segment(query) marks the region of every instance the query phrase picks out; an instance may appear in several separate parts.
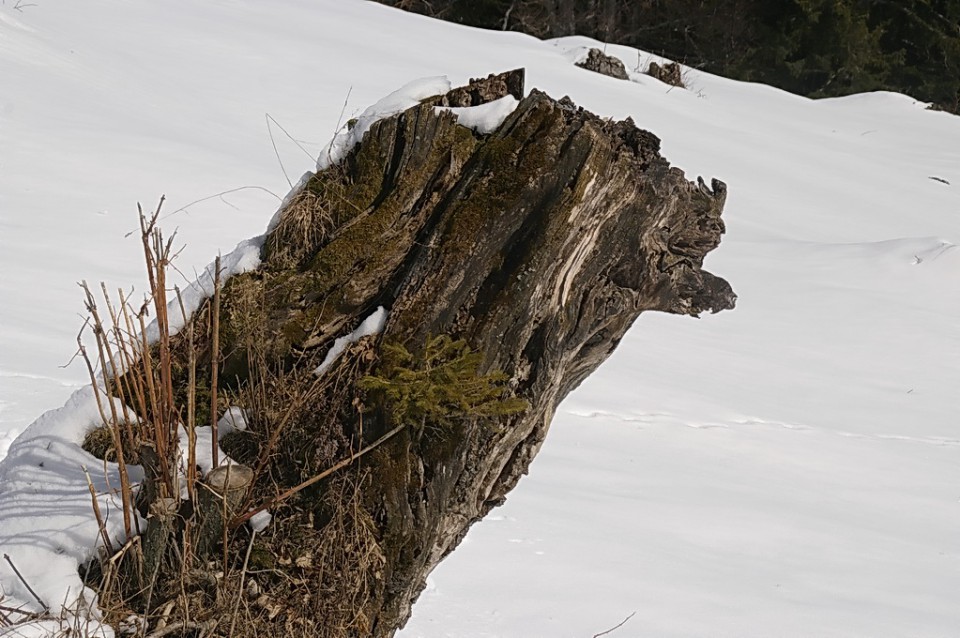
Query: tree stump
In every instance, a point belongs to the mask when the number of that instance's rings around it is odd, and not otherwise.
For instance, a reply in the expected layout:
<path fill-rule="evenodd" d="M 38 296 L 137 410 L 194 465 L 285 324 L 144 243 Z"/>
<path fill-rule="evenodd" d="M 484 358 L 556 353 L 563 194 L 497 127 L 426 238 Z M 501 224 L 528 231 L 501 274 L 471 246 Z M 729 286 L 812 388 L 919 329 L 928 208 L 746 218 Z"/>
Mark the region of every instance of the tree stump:
<path fill-rule="evenodd" d="M 208 555 L 217 547 L 222 545 L 225 537 L 224 533 L 229 527 L 231 522 L 237 515 L 253 479 L 253 470 L 243 465 L 230 463 L 217 467 L 208 472 L 197 489 L 197 513 L 200 524 L 196 534 L 197 542 L 197 551 L 202 555 Z"/>
<path fill-rule="evenodd" d="M 254 381 L 252 351 L 265 353 L 305 385 L 335 339 L 351 331 L 380 305 L 390 312 L 382 335 L 350 347 L 326 375 L 333 375 L 321 403 L 305 401 L 282 420 L 252 414 L 248 434 L 263 445 L 278 421 L 285 428 L 270 466 L 270 479 L 287 488 L 324 469 L 321 458 L 346 456 L 400 424 L 395 411 L 363 390 L 363 376 L 381 374 L 387 352 L 407 352 L 410 370 L 437 336 L 464 341 L 475 356 L 476 378 L 500 372 L 505 396 L 525 400 L 526 410 L 486 417 L 461 412 L 440 424 L 414 423 L 354 464 L 343 480 L 324 480 L 275 511 L 276 529 L 257 537 L 282 554 L 323 541 L 337 546 L 336 582 L 311 588 L 311 603 L 289 614 L 315 635 L 390 637 L 405 623 L 430 571 L 461 542 L 469 527 L 505 500 L 540 448 L 559 402 L 609 356 L 641 311 L 653 310 L 693 316 L 732 308 L 736 298 L 727 282 L 701 269 L 705 254 L 720 244 L 726 188 L 722 182 L 689 181 L 659 154 L 659 138 L 629 121 L 612 122 L 533 89 L 494 132 L 484 136 L 457 124 L 457 116 L 436 104 L 474 105 L 522 91 L 522 70 L 482 80 L 378 122 L 341 164 L 312 176 L 290 202 L 266 241 L 261 269 L 232 279 L 223 287 L 220 341 L 224 355 L 223 382 L 234 389 Z M 301 578 L 326 578 L 315 565 L 322 553 L 317 545 L 305 558 L 290 557 Z M 299 535 L 283 537 L 284 521 L 294 518 Z M 276 494 L 277 486 L 263 484 L 257 494 Z M 277 588 L 273 599 L 293 599 Z M 349 590 L 349 601 L 330 601 Z M 230 454 L 247 462 L 239 448 Z"/>

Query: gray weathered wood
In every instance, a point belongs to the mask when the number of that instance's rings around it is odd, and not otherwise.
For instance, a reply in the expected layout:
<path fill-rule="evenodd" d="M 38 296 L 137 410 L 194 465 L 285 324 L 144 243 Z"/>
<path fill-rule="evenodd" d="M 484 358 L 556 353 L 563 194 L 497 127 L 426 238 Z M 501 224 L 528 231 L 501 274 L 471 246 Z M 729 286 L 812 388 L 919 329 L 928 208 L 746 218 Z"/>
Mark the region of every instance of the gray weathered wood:
<path fill-rule="evenodd" d="M 253 479 L 253 470 L 243 465 L 231 463 L 213 469 L 204 476 L 202 482 L 197 488 L 197 508 L 196 513 L 199 524 L 197 531 L 197 551 L 204 555 L 221 546 L 224 538 L 224 530 L 238 513 Z"/>

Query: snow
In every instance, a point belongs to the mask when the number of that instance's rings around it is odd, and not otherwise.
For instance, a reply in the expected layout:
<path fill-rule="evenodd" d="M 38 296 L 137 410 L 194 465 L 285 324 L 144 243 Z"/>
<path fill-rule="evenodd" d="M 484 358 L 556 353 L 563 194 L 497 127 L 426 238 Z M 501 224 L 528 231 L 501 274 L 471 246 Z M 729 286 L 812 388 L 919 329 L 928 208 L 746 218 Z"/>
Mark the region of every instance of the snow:
<path fill-rule="evenodd" d="M 373 124 L 382 119 L 401 112 L 418 104 L 421 100 L 445 93 L 451 89 L 452 85 L 446 75 L 413 80 L 366 109 L 346 131 L 337 134 L 330 144 L 321 154 L 317 163 L 317 172 L 341 161 L 349 151 L 362 141 L 363 137 Z"/>
<path fill-rule="evenodd" d="M 6 606 L 37 612 L 44 610 L 36 597 L 47 607 L 56 611 L 59 604 L 79 608 L 79 613 L 64 611 L 58 622 L 33 623 L 29 628 L 0 629 L 0 636 L 43 635 L 45 631 L 82 624 L 92 632 L 102 629 L 96 621 L 96 593 L 83 586 L 76 566 L 95 557 L 103 544 L 96 519 L 92 514 L 92 503 L 85 471 L 89 474 L 98 495 L 98 501 L 108 535 L 118 548 L 124 539 L 122 504 L 114 490 L 120 485 L 120 476 L 114 464 L 106 464 L 79 448 L 83 432 L 102 423 L 92 388 L 88 386 L 74 393 L 62 408 L 45 413 L 11 445 L 0 467 L 0 549 L 11 560 L 0 562 L 0 589 Z M 136 467 L 129 467 L 132 482 L 141 480 Z M 12 614 L 11 620 L 20 620 L 20 615 Z M 23 579 L 16 575 L 14 567 L 23 575 Z M 105 635 L 113 635 L 108 627 Z"/>
<path fill-rule="evenodd" d="M 214 468 L 212 460 L 213 446 L 212 428 L 207 424 L 194 428 L 195 437 L 194 444 L 196 466 L 200 469 L 201 476 L 205 475 Z M 180 488 L 181 498 L 188 499 L 188 493 L 184 474 L 181 469 L 188 467 L 187 461 L 190 444 L 188 431 L 182 425 L 178 430 L 178 448 L 177 452 L 178 466 L 181 470 L 180 476 L 183 481 Z M 237 463 L 218 448 L 218 466 L 228 465 Z M 218 441 L 221 436 L 218 429 Z"/>
<path fill-rule="evenodd" d="M 517 99 L 509 95 L 486 104 L 470 107 L 436 107 L 436 111 L 449 111 L 456 115 L 459 124 L 484 135 L 489 134 L 496 130 L 503 122 L 516 108 L 519 103 Z"/>
<path fill-rule="evenodd" d="M 82 585 L 77 568 L 95 557 L 104 544 L 92 506 L 89 484 L 93 484 L 106 531 L 115 551 L 127 540 L 124 529 L 122 502 L 119 494 L 120 474 L 115 464 L 103 462 L 83 450 L 80 445 L 86 433 L 103 424 L 93 387 L 88 385 L 76 391 L 63 407 L 44 413 L 14 441 L 0 465 L 0 548 L 13 561 L 0 563 L 0 586 L 5 605 L 31 612 L 53 609 L 58 621 L 33 622 L 28 633 L 21 625 L 7 633 L 0 629 L 0 636 L 43 635 L 60 630 L 82 627 L 86 635 L 112 635 L 112 629 L 99 625 L 95 593 Z M 203 474 L 212 469 L 212 429 L 207 425 L 195 429 L 196 462 Z M 233 406 L 221 419 L 218 437 L 246 426 L 243 411 Z M 184 468 L 189 436 L 182 427 L 179 432 L 180 466 Z M 138 484 L 143 478 L 141 467 L 131 465 L 127 467 L 131 484 Z M 264 513 L 250 524 L 260 532 L 269 523 L 270 514 Z M 220 465 L 234 462 L 220 450 Z M 146 521 L 138 517 L 134 529 L 145 529 Z M 184 483 L 181 496 L 187 496 Z M 59 606 L 68 607 L 58 614 Z"/>
<path fill-rule="evenodd" d="M 180 297 L 172 299 L 167 306 L 167 315 L 169 319 L 169 330 L 171 335 L 177 334 L 185 326 L 187 321 L 199 307 L 202 302 L 213 295 L 216 283 L 216 262 L 212 260 L 197 278 L 180 291 Z M 219 281 L 222 285 L 232 276 L 255 270 L 260 264 L 260 255 L 265 235 L 261 235 L 240 242 L 230 253 L 221 257 Z M 150 342 L 156 342 L 159 337 L 158 323 L 154 321 L 147 328 L 146 333 Z"/>
<path fill-rule="evenodd" d="M 119 484 L 115 470 L 77 450 L 82 431 L 100 422 L 83 365 L 62 366 L 74 353 L 83 307 L 77 279 L 145 290 L 134 205 L 168 195 L 164 229 L 179 228 L 181 289 L 203 272 L 211 257 L 264 232 L 271 215 L 302 174 L 347 151 L 376 116 L 447 85 L 524 65 L 528 84 L 610 118 L 628 117 L 661 137 L 663 154 L 691 178 L 716 176 L 729 184 L 725 239 L 705 266 L 733 283 L 739 308 L 701 319 L 643 314 L 609 361 L 561 405 L 542 452 L 505 506 L 495 510 L 435 572 L 401 638 L 591 636 L 636 613 L 614 636 L 951 637 L 960 625 L 960 423 L 955 389 L 960 386 L 960 120 L 905 96 L 882 92 L 819 101 L 686 69 L 687 89 L 669 87 L 635 72 L 628 83 L 575 68 L 570 59 L 594 45 L 638 71 L 656 56 L 575 36 L 546 42 L 518 34 L 480 31 L 406 14 L 372 3 L 337 0 L 106 2 L 45 1 L 19 11 L 0 3 L 0 411 L 0 546 L 51 606 L 83 594 L 74 566 L 98 542 L 82 465 L 88 467 L 103 509 L 117 512 L 107 487 Z M 38 606 L 5 561 L 0 561 L 4 604 Z M 400 91 L 395 103 L 363 111 L 396 88 L 421 77 L 436 78 Z M 236 268 L 254 267 L 252 243 Z M 25 502 L 42 509 L 42 516 L 21 517 Z M 264 126 L 266 113 L 291 135 Z M 123 524 L 113 515 L 107 523 L 112 538 Z"/>
<path fill-rule="evenodd" d="M 224 413 L 218 421 L 218 440 L 221 440 L 226 435 L 237 431 L 241 432 L 248 429 L 247 417 L 245 411 L 241 408 L 237 406 L 230 406 Z"/>
<path fill-rule="evenodd" d="M 314 371 L 315 375 L 322 376 L 336 361 L 348 346 L 356 342 L 361 338 L 378 334 L 382 331 L 386 323 L 388 312 L 380 305 L 375 311 L 365 318 L 357 328 L 347 335 L 337 338 L 321 363 Z"/>
<path fill-rule="evenodd" d="M 257 533 L 263 532 L 268 526 L 272 518 L 271 514 L 266 511 L 260 511 L 255 514 L 249 519 L 248 524 L 253 531 Z"/>

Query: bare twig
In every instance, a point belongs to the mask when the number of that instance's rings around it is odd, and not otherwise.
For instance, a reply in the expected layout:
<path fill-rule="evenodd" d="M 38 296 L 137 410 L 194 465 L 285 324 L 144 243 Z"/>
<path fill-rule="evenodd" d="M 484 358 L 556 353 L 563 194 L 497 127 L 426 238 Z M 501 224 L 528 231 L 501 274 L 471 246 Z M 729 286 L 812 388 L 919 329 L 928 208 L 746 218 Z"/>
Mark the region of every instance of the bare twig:
<path fill-rule="evenodd" d="M 146 388 L 146 376 L 151 371 L 144 369 L 142 373 L 137 366 L 142 366 L 144 362 L 144 357 L 142 345 L 135 333 L 128 302 L 121 294 L 121 307 L 128 337 L 128 343 L 122 350 L 127 360 L 126 367 L 129 372 L 127 376 L 130 380 L 139 411 L 139 417 L 136 421 L 137 432 L 135 437 L 136 443 L 145 439 L 143 430 L 146 426 L 145 420 L 150 416 L 147 409 Z"/>
<path fill-rule="evenodd" d="M 602 636 L 607 635 L 618 629 L 627 623 L 631 618 L 635 616 L 637 612 L 635 610 L 625 618 L 625 619 L 615 626 L 607 630 L 593 635 L 592 638 L 599 638 Z"/>
<path fill-rule="evenodd" d="M 252 530 L 251 536 L 245 556 L 242 569 L 238 592 L 231 617 L 231 622 L 228 634 L 228 638 L 232 638 L 238 613 L 240 602 L 243 596 L 245 581 L 249 560 L 256 536 L 256 531 Z"/>
<path fill-rule="evenodd" d="M 5 605 L 0 605 L 0 612 L 6 615 L 14 613 L 24 616 L 26 618 L 35 619 L 41 617 L 41 615 L 34 612 L 29 612 L 19 608 L 10 607 Z M 4 617 L 9 621 L 9 616 Z"/>
<path fill-rule="evenodd" d="M 125 378 L 127 370 L 125 366 L 117 366 L 113 351 L 108 342 L 107 351 L 112 375 L 118 394 L 123 419 L 125 424 L 131 423 L 127 405 L 128 397 L 132 393 L 129 389 L 125 389 Z M 112 324 L 112 331 L 114 338 L 114 343 L 118 349 L 117 357 L 121 357 L 124 345 L 117 314 L 112 303 L 105 283 L 101 282 L 102 293 Z M 107 331 L 104 331 L 104 337 L 107 338 Z M 120 359 L 122 365 L 124 359 Z"/>
<path fill-rule="evenodd" d="M 179 632 L 191 631 L 204 632 L 213 629 L 217 623 L 216 619 L 211 619 L 203 622 L 198 622 L 178 621 L 170 624 L 147 635 L 146 638 L 161 638 Z"/>
<path fill-rule="evenodd" d="M 236 527 L 249 520 L 255 515 L 261 512 L 272 508 L 303 490 L 355 461 L 381 445 L 405 428 L 407 424 L 402 424 L 397 426 L 366 447 L 355 454 L 352 454 L 326 470 L 275 497 L 266 503 L 236 518 L 231 526 Z"/>
<path fill-rule="evenodd" d="M 109 563 L 115 564 L 135 545 L 139 542 L 138 537 L 133 537 L 126 542 L 120 549 L 109 558 Z"/>
<path fill-rule="evenodd" d="M 108 555 L 113 555 L 113 547 L 107 531 L 105 522 L 102 516 L 97 497 L 97 494 L 86 466 L 81 466 L 87 482 L 91 498 L 93 510 L 99 527 L 99 532 L 101 536 Z"/>
<path fill-rule="evenodd" d="M 158 221 L 162 221 L 172 216 L 185 211 L 194 205 L 218 198 L 225 203 L 230 204 L 222 196 L 246 190 L 260 190 L 270 195 L 282 203 L 283 198 L 265 187 L 253 185 L 248 185 L 229 189 L 192 201 L 177 209 L 162 216 Z M 134 234 L 137 230 L 131 230 L 123 236 L 128 237 Z"/>
<path fill-rule="evenodd" d="M 123 509 L 124 532 L 128 538 L 131 534 L 132 492 L 126 462 L 121 429 L 125 423 L 129 423 L 129 416 L 125 404 L 126 400 L 119 381 L 120 373 L 114 359 L 105 328 L 100 318 L 95 304 L 93 304 L 94 332 L 99 345 L 101 374 L 103 378 L 112 418 L 110 425 L 114 440 L 116 457 L 121 483 L 121 494 Z M 114 395 L 118 395 L 122 411 L 117 411 Z M 83 285 L 87 293 L 89 302 L 93 303 L 92 296 L 84 281 Z M 124 416 L 123 422 L 120 421 L 120 412 Z M 110 308 L 109 297 L 106 302 Z M 106 370 L 108 363 L 111 370 Z"/>
<path fill-rule="evenodd" d="M 265 113 L 269 137 L 277 160 L 285 179 L 288 183 L 289 188 L 293 189 L 293 185 L 284 166 L 270 125 L 271 116 Z"/>
<path fill-rule="evenodd" d="M 45 613 L 49 613 L 50 609 L 48 605 L 44 602 L 25 579 L 13 562 L 9 555 L 5 553 L 3 556 L 15 573 L 19 579 L 42 607 Z"/>
<path fill-rule="evenodd" d="M 128 537 L 131 533 L 131 526 L 132 492 L 126 467 L 122 443 L 119 430 L 118 416 L 109 389 L 109 385 L 104 389 L 110 404 L 112 418 L 108 419 L 100 397 L 100 385 L 91 362 L 82 343 L 82 331 L 89 323 L 89 319 L 81 329 L 77 337 L 78 347 L 87 367 L 100 416 L 103 423 L 110 430 L 116 454 L 121 483 L 121 497 L 123 510 L 124 530 Z M 100 357 L 101 371 L 101 377 L 106 385 L 108 374 L 103 370 L 106 360 L 101 343 L 102 326 L 90 290 L 84 281 L 80 286 L 86 291 L 88 308 L 94 320 L 93 329 L 97 340 Z"/>
<path fill-rule="evenodd" d="M 179 288 L 175 287 L 176 295 L 186 329 L 188 341 L 188 397 L 186 431 L 188 442 L 187 458 L 185 470 L 188 497 L 192 502 L 196 502 L 195 488 L 197 479 L 196 466 L 196 437 L 195 424 L 196 384 L 196 358 L 194 334 L 194 321 L 192 317 L 188 317 Z"/>
<path fill-rule="evenodd" d="M 148 341 L 145 320 L 145 307 L 137 314 L 140 326 L 143 375 L 147 386 L 147 395 L 149 399 L 152 429 L 150 423 L 146 427 L 151 429 L 151 435 L 150 440 L 155 443 L 158 457 L 161 479 L 164 484 L 172 485 L 172 478 L 165 447 L 164 430 L 160 413 L 161 408 L 158 388 L 159 384 L 155 376 L 153 358 L 150 345 Z"/>
<path fill-rule="evenodd" d="M 212 444 L 212 467 L 217 468 L 219 464 L 218 421 L 218 389 L 219 367 L 219 331 L 221 259 L 219 254 L 215 259 L 214 286 L 211 314 L 211 380 L 210 403 L 210 420 Z"/>
<path fill-rule="evenodd" d="M 333 149 L 333 143 L 342 127 L 343 121 L 343 117 L 346 111 L 352 90 L 352 86 L 348 89 L 337 123 L 336 128 L 331 139 L 331 141 L 325 148 L 328 160 L 332 159 L 331 153 Z M 319 154 L 316 160 L 319 164 Z"/>

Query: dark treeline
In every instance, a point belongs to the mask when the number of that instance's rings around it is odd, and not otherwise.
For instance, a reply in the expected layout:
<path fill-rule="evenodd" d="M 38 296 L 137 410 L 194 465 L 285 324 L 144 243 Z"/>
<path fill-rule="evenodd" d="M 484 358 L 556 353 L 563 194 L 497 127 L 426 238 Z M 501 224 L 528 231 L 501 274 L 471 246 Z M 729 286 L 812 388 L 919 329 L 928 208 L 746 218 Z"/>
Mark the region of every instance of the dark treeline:
<path fill-rule="evenodd" d="M 446 20 L 485 28 L 521 31 L 542 38 L 579 34 L 610 42 L 634 46 L 728 77 L 767 83 L 799 94 L 820 97 L 883 89 L 903 92 L 953 112 L 960 112 L 960 0 L 378 0 L 383 3 Z"/>

